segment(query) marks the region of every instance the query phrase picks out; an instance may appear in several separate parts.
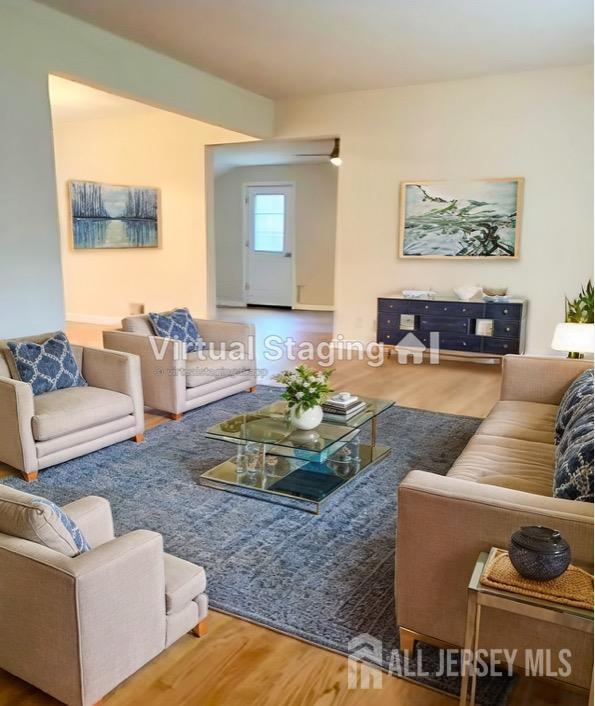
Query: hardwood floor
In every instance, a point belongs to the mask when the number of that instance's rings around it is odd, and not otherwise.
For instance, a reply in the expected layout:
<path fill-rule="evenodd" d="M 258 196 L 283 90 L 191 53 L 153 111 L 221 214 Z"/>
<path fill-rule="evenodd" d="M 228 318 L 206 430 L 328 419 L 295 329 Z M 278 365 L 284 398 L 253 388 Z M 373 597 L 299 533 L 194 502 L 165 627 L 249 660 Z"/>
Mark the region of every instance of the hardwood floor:
<path fill-rule="evenodd" d="M 344 657 L 242 620 L 212 611 L 209 620 L 209 632 L 204 638 L 184 637 L 108 695 L 102 702 L 108 706 L 141 705 L 260 706 L 435 706 L 452 706 L 454 699 L 402 679 L 383 675 L 381 690 L 348 690 L 347 685 L 347 662 Z M 392 399 L 401 405 L 456 414 L 485 416 L 499 396 L 500 366 L 443 361 L 440 365 L 400 365 L 392 358 L 376 369 L 358 360 L 336 362 L 332 387 L 361 394 Z M 330 340 L 331 316 L 323 312 L 295 312 L 259 310 L 221 309 L 220 318 L 230 320 L 252 320 L 257 326 L 258 367 L 267 369 L 267 378 L 288 364 L 285 358 L 272 364 L 262 358 L 262 342 L 267 334 L 293 336 L 297 342 Z M 519 678 L 508 702 L 509 706 L 578 706 L 587 703 L 586 696 L 533 679 Z M 0 671 L 0 706 L 31 706 L 55 704 L 55 700 L 15 677 Z M 73 343 L 101 346 L 101 326 L 69 324 L 66 330 Z M 146 415 L 147 429 L 162 423 L 176 423 L 151 409 Z M 8 467 L 0 468 L 0 476 L 13 472 Z"/>

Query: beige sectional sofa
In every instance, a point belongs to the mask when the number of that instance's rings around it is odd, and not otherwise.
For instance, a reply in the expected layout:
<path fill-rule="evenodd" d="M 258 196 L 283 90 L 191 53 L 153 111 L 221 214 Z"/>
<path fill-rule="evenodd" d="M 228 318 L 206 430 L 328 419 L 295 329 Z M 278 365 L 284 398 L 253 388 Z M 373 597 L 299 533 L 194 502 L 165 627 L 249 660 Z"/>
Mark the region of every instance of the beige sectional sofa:
<path fill-rule="evenodd" d="M 416 637 L 431 643 L 462 646 L 464 641 L 466 606 L 466 588 L 479 553 L 493 546 L 506 548 L 513 532 L 524 525 L 544 525 L 558 529 L 569 542 L 574 563 L 592 571 L 593 557 L 593 504 L 553 497 L 554 453 L 554 428 L 557 408 L 570 382 L 591 365 L 590 361 L 546 357 L 506 356 L 503 360 L 503 375 L 500 399 L 445 477 L 416 469 L 408 474 L 399 488 L 396 569 L 397 622 L 400 627 L 402 648 L 410 648 Z M 541 623 L 529 618 L 485 610 L 482 616 L 480 646 L 492 648 L 552 648 L 554 656 L 552 667 L 556 671 L 558 650 L 568 647 L 572 652 L 572 672 L 566 681 L 587 688 L 591 678 L 592 644 L 587 635 Z"/>
<path fill-rule="evenodd" d="M 186 360 L 179 355 L 181 347 L 175 341 L 155 335 L 148 315 L 124 317 L 121 330 L 103 332 L 104 348 L 132 353 L 140 356 L 145 405 L 167 412 L 175 419 L 180 419 L 184 412 L 245 390 L 253 389 L 256 384 L 256 366 L 251 344 L 254 337 L 254 327 L 249 324 L 212 320 L 194 319 L 200 334 L 207 345 L 206 351 L 188 353 Z M 242 343 L 247 354 L 240 358 L 230 351 L 235 343 Z M 229 353 L 224 355 L 222 351 L 226 346 Z"/>

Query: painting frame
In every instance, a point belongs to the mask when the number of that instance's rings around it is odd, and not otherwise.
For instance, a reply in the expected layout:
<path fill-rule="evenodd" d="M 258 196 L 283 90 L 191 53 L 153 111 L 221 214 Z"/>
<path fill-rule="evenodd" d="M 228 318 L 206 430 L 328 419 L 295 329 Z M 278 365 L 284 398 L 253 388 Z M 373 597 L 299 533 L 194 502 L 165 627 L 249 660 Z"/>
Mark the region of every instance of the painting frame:
<path fill-rule="evenodd" d="M 477 177 L 469 178 L 418 180 L 401 181 L 399 192 L 398 258 L 408 260 L 474 260 L 501 261 L 505 262 L 518 260 L 520 256 L 520 242 L 524 197 L 524 177 L 493 177 L 485 178 Z M 423 187 L 435 185 L 444 186 L 450 184 L 479 183 L 502 183 L 505 182 L 516 182 L 516 205 L 514 235 L 514 254 L 510 255 L 470 254 L 457 255 L 443 254 L 413 254 L 405 252 L 405 233 L 407 218 L 407 187 L 419 186 Z"/>
<path fill-rule="evenodd" d="M 147 185 L 116 184 L 109 182 L 86 179 L 69 179 L 66 183 L 67 214 L 69 225 L 69 248 L 71 252 L 100 251 L 133 251 L 154 250 L 163 248 L 162 237 L 162 195 L 160 187 Z M 156 205 L 156 216 L 155 221 L 156 239 L 154 244 L 140 245 L 121 245 L 113 246 L 107 245 L 95 247 L 91 246 L 81 247 L 76 245 L 75 228 L 72 196 L 73 185 L 82 183 L 101 187 L 107 187 L 117 189 L 130 189 L 154 192 Z"/>

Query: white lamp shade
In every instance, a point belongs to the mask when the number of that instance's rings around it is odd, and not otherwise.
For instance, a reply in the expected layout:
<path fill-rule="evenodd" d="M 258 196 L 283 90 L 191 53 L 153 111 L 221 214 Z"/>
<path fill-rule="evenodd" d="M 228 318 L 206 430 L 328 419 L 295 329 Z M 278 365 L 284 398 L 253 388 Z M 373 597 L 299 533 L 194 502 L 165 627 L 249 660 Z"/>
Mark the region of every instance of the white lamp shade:
<path fill-rule="evenodd" d="M 595 352 L 595 324 L 567 323 L 561 323 L 556 326 L 551 345 L 552 349 L 562 351 L 584 353 Z"/>

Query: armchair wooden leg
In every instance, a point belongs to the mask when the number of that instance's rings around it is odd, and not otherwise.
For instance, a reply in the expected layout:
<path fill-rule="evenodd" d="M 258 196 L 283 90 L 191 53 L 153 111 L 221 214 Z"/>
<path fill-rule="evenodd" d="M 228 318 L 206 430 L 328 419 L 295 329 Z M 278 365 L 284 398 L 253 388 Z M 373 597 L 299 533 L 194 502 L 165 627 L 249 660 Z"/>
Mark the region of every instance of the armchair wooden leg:
<path fill-rule="evenodd" d="M 192 629 L 192 633 L 197 637 L 201 637 L 207 634 L 208 630 L 208 620 L 209 619 L 205 618 Z"/>
<path fill-rule="evenodd" d="M 248 388 L 248 392 L 252 393 L 255 392 L 256 392 L 257 388 L 256 386 L 250 386 L 252 387 Z"/>
<path fill-rule="evenodd" d="M 37 479 L 38 475 L 37 471 L 26 472 L 28 471 L 21 471 L 21 474 L 23 477 L 27 482 L 31 482 Z"/>
<path fill-rule="evenodd" d="M 140 433 L 138 434 L 137 434 L 131 439 L 137 443 L 140 443 L 144 441 L 144 433 Z"/>
<path fill-rule="evenodd" d="M 172 420 L 176 421 L 180 421 L 183 417 L 183 413 L 171 413 L 170 416 Z"/>

